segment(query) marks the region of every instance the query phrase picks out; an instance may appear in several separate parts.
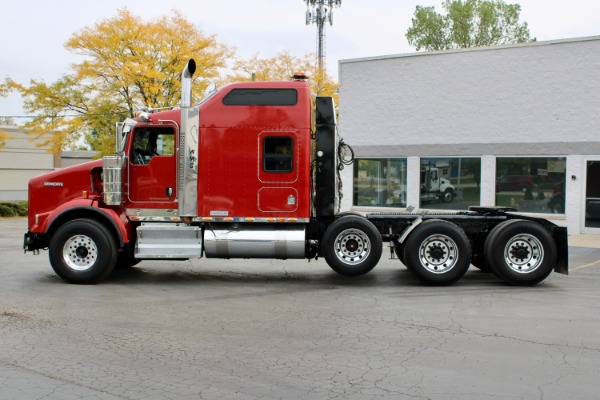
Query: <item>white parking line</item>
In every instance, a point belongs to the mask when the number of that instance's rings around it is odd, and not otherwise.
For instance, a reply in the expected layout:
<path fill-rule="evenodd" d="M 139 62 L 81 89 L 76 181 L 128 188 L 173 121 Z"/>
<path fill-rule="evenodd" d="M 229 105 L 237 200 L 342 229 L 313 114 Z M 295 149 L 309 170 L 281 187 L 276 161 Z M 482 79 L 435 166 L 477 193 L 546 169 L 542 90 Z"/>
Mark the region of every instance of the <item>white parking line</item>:
<path fill-rule="evenodd" d="M 573 271 L 575 271 L 591 267 L 598 265 L 600 265 L 600 260 L 580 266 L 573 269 Z"/>

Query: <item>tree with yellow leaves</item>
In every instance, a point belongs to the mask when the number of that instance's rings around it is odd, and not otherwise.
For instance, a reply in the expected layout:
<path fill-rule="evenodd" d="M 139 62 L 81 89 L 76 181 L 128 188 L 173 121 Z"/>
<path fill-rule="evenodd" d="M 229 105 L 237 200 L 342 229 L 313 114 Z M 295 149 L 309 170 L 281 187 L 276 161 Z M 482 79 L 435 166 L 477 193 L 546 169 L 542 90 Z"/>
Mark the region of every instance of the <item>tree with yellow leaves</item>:
<path fill-rule="evenodd" d="M 0 83 L 0 97 L 6 97 L 10 93 L 11 89 L 10 90 L 9 80 L 7 79 L 4 83 Z M 7 140 L 12 137 L 5 131 L 0 129 L 0 151 L 4 148 Z M 14 122 L 11 118 L 5 117 L 0 117 L 0 125 L 6 125 L 15 126 Z"/>
<path fill-rule="evenodd" d="M 107 155 L 114 151 L 114 123 L 127 117 L 133 117 L 137 110 L 177 106 L 180 98 L 180 77 L 182 69 L 190 58 L 195 58 L 197 67 L 194 93 L 202 92 L 208 82 L 202 78 L 211 79 L 219 77 L 219 69 L 226 67 L 226 61 L 235 53 L 228 46 L 219 43 L 214 36 L 207 35 L 185 19 L 179 12 L 173 11 L 172 16 L 145 23 L 125 9 L 120 9 L 114 18 L 106 19 L 73 35 L 65 45 L 67 50 L 83 56 L 83 62 L 72 65 L 73 73 L 64 76 L 52 84 L 34 80 L 27 86 L 10 81 L 10 87 L 19 91 L 25 100 L 23 107 L 26 112 L 36 115 L 31 122 L 25 124 L 45 146 L 50 146 L 54 153 L 73 146 L 83 137 L 90 143 L 93 149 Z"/>
<path fill-rule="evenodd" d="M 1 150 L 5 147 L 6 143 L 11 137 L 6 131 L 0 129 L 0 150 Z"/>
<path fill-rule="evenodd" d="M 281 80 L 290 80 L 292 76 L 295 72 L 304 72 L 309 78 L 312 94 L 322 96 L 333 96 L 337 105 L 338 101 L 338 95 L 337 90 L 339 86 L 327 73 L 320 74 L 319 71 L 316 55 L 312 54 L 307 55 L 302 58 L 298 58 L 291 55 L 288 51 L 278 53 L 274 58 L 260 58 L 258 54 L 247 60 L 240 60 L 236 61 L 233 68 L 235 73 L 227 78 L 230 81 L 247 81 L 254 79 L 258 81 Z"/>

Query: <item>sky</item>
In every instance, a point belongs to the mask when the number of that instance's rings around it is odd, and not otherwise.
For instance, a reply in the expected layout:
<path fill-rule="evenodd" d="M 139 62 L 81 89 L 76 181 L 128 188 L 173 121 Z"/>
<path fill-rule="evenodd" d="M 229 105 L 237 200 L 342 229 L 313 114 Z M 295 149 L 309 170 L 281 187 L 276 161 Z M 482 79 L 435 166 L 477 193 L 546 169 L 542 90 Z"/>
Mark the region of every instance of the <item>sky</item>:
<path fill-rule="evenodd" d="M 316 25 L 305 25 L 306 4 L 303 0 L 55 0 L 0 0 L 2 7 L 0 26 L 0 80 L 9 77 L 20 83 L 27 84 L 32 78 L 50 83 L 71 72 L 70 65 L 82 61 L 81 57 L 65 50 L 64 45 L 71 36 L 85 27 L 115 16 L 118 9 L 125 7 L 145 22 L 168 14 L 173 10 L 180 11 L 206 34 L 215 35 L 220 42 L 236 48 L 238 57 L 249 58 L 257 53 L 263 57 L 272 57 L 285 50 L 298 57 L 316 52 Z M 326 27 L 326 51 L 328 72 L 337 80 L 338 60 L 397 54 L 413 53 L 414 49 L 408 44 L 405 35 L 417 5 L 434 6 L 440 12 L 442 0 L 342 0 L 342 6 L 333 10 L 333 25 Z M 600 0 L 506 0 L 521 5 L 521 21 L 528 22 L 531 35 L 541 41 L 600 35 Z M 0 99 L 0 116 L 23 116 L 21 98 L 16 94 Z M 23 119 L 15 119 L 19 124 Z"/>

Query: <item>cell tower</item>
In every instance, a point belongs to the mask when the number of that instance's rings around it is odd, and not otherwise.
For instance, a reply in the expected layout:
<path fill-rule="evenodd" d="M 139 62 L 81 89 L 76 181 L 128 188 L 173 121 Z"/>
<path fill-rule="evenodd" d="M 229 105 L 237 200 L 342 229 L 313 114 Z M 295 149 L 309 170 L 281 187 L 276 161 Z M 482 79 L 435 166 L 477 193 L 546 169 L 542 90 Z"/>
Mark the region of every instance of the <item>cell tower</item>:
<path fill-rule="evenodd" d="M 308 8 L 306 12 L 306 25 L 317 24 L 317 45 L 318 65 L 319 73 L 323 75 L 325 64 L 326 53 L 325 44 L 325 22 L 328 21 L 331 26 L 333 22 L 333 8 L 341 6 L 341 0 L 305 0 Z"/>

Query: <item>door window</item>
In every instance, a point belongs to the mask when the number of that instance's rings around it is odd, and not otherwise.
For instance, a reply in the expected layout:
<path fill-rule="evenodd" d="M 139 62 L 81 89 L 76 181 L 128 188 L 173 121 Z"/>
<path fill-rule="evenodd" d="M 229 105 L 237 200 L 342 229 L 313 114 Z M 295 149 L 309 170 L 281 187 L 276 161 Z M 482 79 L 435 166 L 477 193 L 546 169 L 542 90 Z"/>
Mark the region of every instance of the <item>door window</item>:
<path fill-rule="evenodd" d="M 134 141 L 131 158 L 133 164 L 148 164 L 154 156 L 170 156 L 174 154 L 174 135 L 172 130 L 158 129 L 155 128 L 147 129 L 142 128 L 135 131 Z"/>

